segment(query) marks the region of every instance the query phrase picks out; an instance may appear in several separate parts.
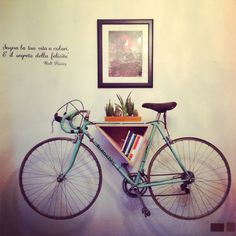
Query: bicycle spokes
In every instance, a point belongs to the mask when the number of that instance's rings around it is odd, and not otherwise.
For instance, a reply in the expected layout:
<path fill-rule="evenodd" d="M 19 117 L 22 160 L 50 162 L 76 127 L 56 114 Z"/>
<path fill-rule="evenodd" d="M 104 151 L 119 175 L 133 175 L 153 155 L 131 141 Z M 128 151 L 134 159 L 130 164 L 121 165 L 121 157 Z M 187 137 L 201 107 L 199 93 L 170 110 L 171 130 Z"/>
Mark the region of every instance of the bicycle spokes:
<path fill-rule="evenodd" d="M 179 139 L 173 140 L 173 146 L 182 162 L 188 171 L 188 174 L 183 174 L 182 179 L 185 180 L 182 184 L 176 183 L 167 185 L 155 186 L 151 186 L 150 191 L 151 195 L 156 204 L 167 213 L 178 218 L 185 219 L 197 219 L 209 215 L 219 208 L 223 203 L 229 192 L 231 181 L 229 166 L 223 154 L 213 145 L 203 140 L 195 138 L 181 138 Z M 172 156 L 167 145 L 165 145 L 157 151 L 150 163 L 148 171 L 148 176 L 151 181 L 160 181 L 163 176 L 161 178 L 161 174 L 165 174 L 178 172 L 179 168 Z M 159 172 L 159 176 L 155 174 Z"/>
<path fill-rule="evenodd" d="M 81 214 L 90 208 L 96 199 L 101 189 L 102 177 L 101 168 L 95 156 L 89 148 L 82 143 L 73 166 L 68 173 L 64 174 L 68 167 L 68 163 L 70 160 L 72 151 L 74 148 L 74 144 L 73 139 L 67 138 L 51 138 L 40 143 L 31 149 L 26 156 L 22 164 L 20 171 L 20 187 L 25 199 L 31 207 L 41 215 L 54 219 L 68 219 Z"/>

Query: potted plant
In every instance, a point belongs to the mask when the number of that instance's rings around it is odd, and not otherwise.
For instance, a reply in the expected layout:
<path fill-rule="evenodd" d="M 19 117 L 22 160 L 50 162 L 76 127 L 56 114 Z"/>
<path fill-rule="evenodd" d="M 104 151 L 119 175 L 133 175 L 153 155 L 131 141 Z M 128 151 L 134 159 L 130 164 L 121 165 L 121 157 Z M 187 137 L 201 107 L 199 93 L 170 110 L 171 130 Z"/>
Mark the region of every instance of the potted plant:
<path fill-rule="evenodd" d="M 128 121 L 132 122 L 141 121 L 141 118 L 138 113 L 137 109 L 135 109 L 134 102 L 132 102 L 131 97 L 131 92 L 130 92 L 125 100 L 118 94 L 116 95 L 118 99 L 119 103 L 115 103 L 115 107 L 111 102 L 111 100 L 110 99 L 108 104 L 106 104 L 105 109 L 106 114 L 105 121 L 115 122 L 118 121 Z"/>

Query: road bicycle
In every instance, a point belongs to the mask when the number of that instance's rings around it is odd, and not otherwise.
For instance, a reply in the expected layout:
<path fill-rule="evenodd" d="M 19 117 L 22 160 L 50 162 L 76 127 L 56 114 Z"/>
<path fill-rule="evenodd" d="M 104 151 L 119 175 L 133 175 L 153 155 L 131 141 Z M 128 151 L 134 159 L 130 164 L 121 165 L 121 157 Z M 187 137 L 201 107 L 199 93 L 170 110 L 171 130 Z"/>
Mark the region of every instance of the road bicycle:
<path fill-rule="evenodd" d="M 123 179 L 122 186 L 123 191 L 129 196 L 140 200 L 144 216 L 150 216 L 151 212 L 145 204 L 144 197 L 151 197 L 157 205 L 160 208 L 170 215 L 181 219 L 192 220 L 208 216 L 217 210 L 224 202 L 230 190 L 231 182 L 230 168 L 226 159 L 219 149 L 207 141 L 193 137 L 185 137 L 171 140 L 167 126 L 167 111 L 175 109 L 177 102 L 159 103 L 143 103 L 143 107 L 156 112 L 157 116 L 155 120 L 142 123 L 150 126 L 150 131 L 146 141 L 146 146 L 136 172 L 132 173 L 127 163 L 117 163 L 95 139 L 88 131 L 89 127 L 98 124 L 89 120 L 90 111 L 84 109 L 83 103 L 79 100 L 71 100 L 58 109 L 54 116 L 54 121 L 59 122 L 62 130 L 68 134 L 73 134 L 75 138 L 67 137 L 54 137 L 41 142 L 32 148 L 26 155 L 20 167 L 19 180 L 20 188 L 24 198 L 31 208 L 43 216 L 54 219 L 69 219 L 82 214 L 91 207 L 99 195 L 102 184 L 102 170 L 96 155 L 84 142 L 84 138 L 88 139 L 119 173 Z M 150 160 L 147 171 L 144 169 L 151 147 L 157 145 L 156 133 L 163 138 L 165 144 L 159 148 Z"/>

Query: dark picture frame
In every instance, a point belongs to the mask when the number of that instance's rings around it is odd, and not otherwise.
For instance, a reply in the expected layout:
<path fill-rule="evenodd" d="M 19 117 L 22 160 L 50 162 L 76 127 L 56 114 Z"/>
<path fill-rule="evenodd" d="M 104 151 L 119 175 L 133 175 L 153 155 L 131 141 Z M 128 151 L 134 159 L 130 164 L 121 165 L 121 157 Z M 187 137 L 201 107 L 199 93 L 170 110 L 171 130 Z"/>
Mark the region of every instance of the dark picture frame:
<path fill-rule="evenodd" d="M 97 31 L 98 53 L 98 88 L 153 88 L 153 19 L 99 19 L 97 22 Z"/>

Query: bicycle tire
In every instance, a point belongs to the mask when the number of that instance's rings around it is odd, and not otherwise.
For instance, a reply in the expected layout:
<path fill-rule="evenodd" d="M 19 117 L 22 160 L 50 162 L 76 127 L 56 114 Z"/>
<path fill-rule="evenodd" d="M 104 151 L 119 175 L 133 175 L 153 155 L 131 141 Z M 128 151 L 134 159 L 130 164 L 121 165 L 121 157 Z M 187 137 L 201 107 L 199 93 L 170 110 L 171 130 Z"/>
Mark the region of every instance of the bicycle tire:
<path fill-rule="evenodd" d="M 217 210 L 224 202 L 230 190 L 231 182 L 231 178 L 230 169 L 227 161 L 222 152 L 212 144 L 207 141 L 198 138 L 190 137 L 184 137 L 173 140 L 172 146 L 188 171 L 194 175 L 194 181 L 185 186 L 179 183 L 156 186 L 149 188 L 151 196 L 156 204 L 166 213 L 177 218 L 189 220 L 202 218 L 211 214 Z M 148 179 L 150 182 L 159 180 L 166 178 L 166 174 L 173 174 L 173 179 L 176 173 L 183 173 L 170 151 L 169 147 L 165 144 L 156 152 L 150 162 L 148 169 Z"/>
<path fill-rule="evenodd" d="M 21 165 L 19 175 L 19 185 L 24 198 L 31 208 L 43 216 L 53 219 L 69 219 L 77 216 L 88 210 L 93 204 L 97 198 L 101 189 L 102 183 L 102 171 L 99 163 L 94 153 L 85 145 L 81 143 L 74 165 L 63 181 L 58 181 L 58 178 L 61 174 L 68 166 L 74 145 L 74 140 L 70 138 L 57 137 L 48 139 L 37 144 L 27 153 Z"/>

